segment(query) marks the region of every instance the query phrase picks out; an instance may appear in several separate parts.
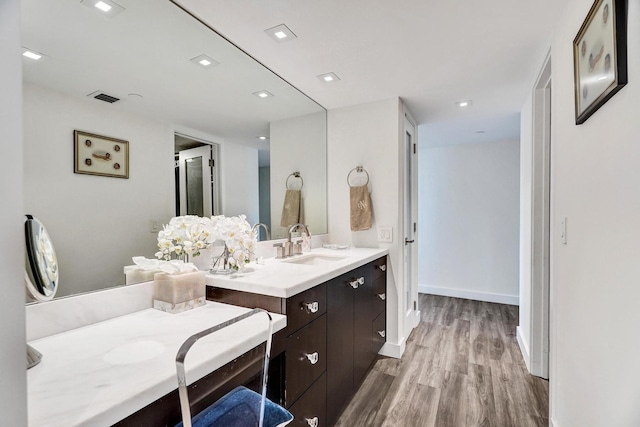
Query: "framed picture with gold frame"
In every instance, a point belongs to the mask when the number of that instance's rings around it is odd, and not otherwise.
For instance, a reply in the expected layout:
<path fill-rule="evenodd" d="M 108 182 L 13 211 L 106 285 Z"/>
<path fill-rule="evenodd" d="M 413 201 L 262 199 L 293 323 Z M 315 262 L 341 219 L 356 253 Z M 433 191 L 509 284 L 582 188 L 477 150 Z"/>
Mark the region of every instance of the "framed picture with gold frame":
<path fill-rule="evenodd" d="M 74 130 L 74 173 L 95 175 L 129 179 L 129 145 L 128 141 L 117 139 L 76 130 Z"/>
<path fill-rule="evenodd" d="M 582 124 L 627 83 L 627 0 L 596 0 L 593 5 L 573 42 L 574 64 L 575 103 L 576 125 Z"/>

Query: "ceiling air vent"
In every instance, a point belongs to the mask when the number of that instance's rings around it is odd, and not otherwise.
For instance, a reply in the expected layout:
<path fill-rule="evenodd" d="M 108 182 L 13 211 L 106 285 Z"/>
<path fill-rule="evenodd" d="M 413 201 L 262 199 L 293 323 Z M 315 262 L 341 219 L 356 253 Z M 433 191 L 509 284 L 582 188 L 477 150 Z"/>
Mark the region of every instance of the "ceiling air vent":
<path fill-rule="evenodd" d="M 97 91 L 88 95 L 86 95 L 94 98 L 111 104 L 120 101 L 120 98 L 107 94 L 102 91 Z"/>

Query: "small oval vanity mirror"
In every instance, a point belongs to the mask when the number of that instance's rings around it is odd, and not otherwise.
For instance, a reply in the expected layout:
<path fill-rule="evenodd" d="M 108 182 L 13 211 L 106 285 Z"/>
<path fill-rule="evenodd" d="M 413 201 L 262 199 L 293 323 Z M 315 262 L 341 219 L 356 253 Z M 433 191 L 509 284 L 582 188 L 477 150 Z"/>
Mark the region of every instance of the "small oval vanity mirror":
<path fill-rule="evenodd" d="M 38 301 L 49 301 L 55 296 L 58 286 L 59 275 L 57 259 L 53 245 L 44 225 L 38 220 L 30 215 L 26 215 L 27 219 L 25 223 L 25 241 L 26 245 L 25 266 L 25 279 L 28 296 Z"/>

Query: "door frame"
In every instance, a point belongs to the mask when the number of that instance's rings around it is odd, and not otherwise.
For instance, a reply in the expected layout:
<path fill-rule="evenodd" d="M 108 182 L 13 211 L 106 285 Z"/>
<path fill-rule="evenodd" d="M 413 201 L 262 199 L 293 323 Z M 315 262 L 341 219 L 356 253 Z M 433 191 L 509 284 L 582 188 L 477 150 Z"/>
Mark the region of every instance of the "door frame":
<path fill-rule="evenodd" d="M 190 134 L 174 130 L 172 139 L 174 148 L 175 146 L 175 137 L 178 136 L 185 138 L 210 146 L 211 154 L 211 158 L 213 161 L 213 165 L 211 168 L 211 176 L 212 180 L 211 184 L 212 194 L 212 216 L 219 215 L 222 213 L 222 205 L 221 194 L 222 188 L 220 168 L 221 151 L 219 143 L 214 142 L 201 138 L 193 136 Z M 179 206 L 175 206 L 173 211 L 177 213 Z M 174 194 L 176 190 L 174 187 Z"/>
<path fill-rule="evenodd" d="M 404 328 L 404 335 L 407 339 L 411 331 L 420 323 L 420 313 L 418 305 L 418 234 L 417 230 L 418 208 L 418 175 L 417 171 L 418 165 L 418 128 L 415 120 L 405 109 L 404 116 L 402 138 L 403 151 L 404 155 L 402 177 L 403 187 L 402 198 L 403 196 L 402 207 L 400 243 L 403 253 L 403 267 L 402 308 Z M 407 185 L 410 185 L 411 193 L 411 222 L 407 225 L 406 200 Z M 404 264 L 406 251 L 410 251 L 410 272 L 405 271 Z M 409 153 L 411 174 L 410 182 L 407 182 L 406 160 Z M 411 147 L 406 147 L 406 136 L 408 132 L 411 136 Z M 406 300 L 406 285 L 410 286 L 409 292 L 410 296 L 409 305 Z M 413 240 L 412 244 L 406 244 L 405 239 Z M 408 227 L 410 231 L 410 236 L 405 235 Z"/>
<path fill-rule="evenodd" d="M 552 276 L 553 242 L 554 229 L 553 225 L 554 211 L 553 204 L 552 131 L 551 92 L 552 88 L 551 57 L 548 53 L 534 88 L 533 95 L 533 135 L 531 226 L 531 299 L 530 361 L 529 366 L 531 374 L 544 378 L 549 378 L 550 334 L 551 324 L 550 315 Z"/>

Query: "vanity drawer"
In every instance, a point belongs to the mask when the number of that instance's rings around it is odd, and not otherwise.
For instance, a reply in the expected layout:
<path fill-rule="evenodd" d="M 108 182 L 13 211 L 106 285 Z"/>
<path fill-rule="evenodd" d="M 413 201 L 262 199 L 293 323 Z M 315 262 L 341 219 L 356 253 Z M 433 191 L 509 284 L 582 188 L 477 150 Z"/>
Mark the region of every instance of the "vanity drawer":
<path fill-rule="evenodd" d="M 325 372 L 326 368 L 326 314 L 322 316 L 292 335 L 287 338 L 286 357 L 286 400 L 287 406 L 296 401 L 309 386 Z"/>
<path fill-rule="evenodd" d="M 326 374 L 323 374 L 288 410 L 293 414 L 294 418 L 290 425 L 292 427 L 327 427 L 326 414 Z"/>
<path fill-rule="evenodd" d="M 375 357 L 386 341 L 386 311 L 378 315 L 372 323 L 372 351 Z"/>
<path fill-rule="evenodd" d="M 375 279 L 373 287 L 374 308 L 373 313 L 374 317 L 384 311 L 386 307 L 386 299 L 387 295 L 386 293 L 387 289 L 386 284 L 386 277 L 380 277 Z"/>
<path fill-rule="evenodd" d="M 387 261 L 387 257 L 385 256 L 381 258 L 372 262 L 374 271 L 373 276 L 374 280 L 379 278 L 380 277 L 386 277 L 386 273 L 388 266 Z"/>
<path fill-rule="evenodd" d="M 292 333 L 319 317 L 326 312 L 326 284 L 323 284 L 288 298 L 286 302 L 287 332 Z"/>

